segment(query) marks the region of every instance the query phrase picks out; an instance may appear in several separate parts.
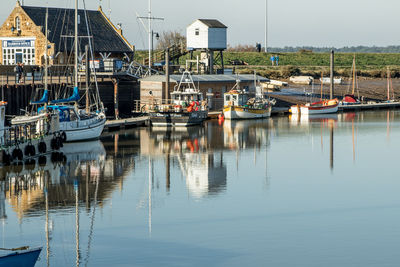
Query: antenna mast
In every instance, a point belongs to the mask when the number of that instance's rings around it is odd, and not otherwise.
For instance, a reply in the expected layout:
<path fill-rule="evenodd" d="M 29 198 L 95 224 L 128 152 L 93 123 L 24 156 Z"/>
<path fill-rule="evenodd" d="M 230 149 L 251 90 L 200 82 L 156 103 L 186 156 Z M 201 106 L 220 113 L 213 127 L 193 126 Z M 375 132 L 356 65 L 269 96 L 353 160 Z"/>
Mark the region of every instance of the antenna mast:
<path fill-rule="evenodd" d="M 149 59 L 148 66 L 150 69 L 152 66 L 152 45 L 153 35 L 152 24 L 152 20 L 164 20 L 164 18 L 160 18 L 152 17 L 151 4 L 151 0 L 149 0 L 148 5 L 148 16 L 146 17 L 137 17 L 140 19 L 147 19 L 148 21 L 148 29 L 146 29 L 148 32 L 148 43 L 149 41 L 148 55 Z M 142 21 L 143 25 L 145 24 Z M 150 74 L 151 76 L 151 71 Z"/>
<path fill-rule="evenodd" d="M 265 50 L 266 54 L 268 51 L 268 0 L 266 0 L 265 5 L 266 10 L 264 11 L 266 11 L 265 16 Z"/>

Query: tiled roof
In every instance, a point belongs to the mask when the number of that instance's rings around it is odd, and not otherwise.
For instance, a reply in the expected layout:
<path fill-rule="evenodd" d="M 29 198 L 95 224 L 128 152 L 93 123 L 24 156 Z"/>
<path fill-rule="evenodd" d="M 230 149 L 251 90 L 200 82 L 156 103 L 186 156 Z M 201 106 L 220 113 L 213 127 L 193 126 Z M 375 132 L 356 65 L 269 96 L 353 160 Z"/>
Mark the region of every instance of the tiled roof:
<path fill-rule="evenodd" d="M 133 51 L 130 47 L 110 24 L 100 11 L 87 10 L 88 21 L 90 32 L 90 36 L 93 36 L 94 50 L 97 52 L 115 52 L 120 53 Z M 55 44 L 56 51 L 64 52 L 65 51 L 71 51 L 73 47 L 74 39 L 66 36 L 73 36 L 75 24 L 74 19 L 74 9 L 56 8 L 49 8 L 48 26 L 49 30 L 49 41 Z M 22 6 L 23 9 L 34 22 L 38 26 L 43 26 L 42 30 L 45 34 L 45 29 L 46 7 L 40 7 Z M 80 47 L 81 51 L 83 51 L 86 44 L 88 44 L 88 34 L 85 14 L 85 10 L 78 10 L 78 18 L 80 22 L 78 26 L 78 31 Z"/>

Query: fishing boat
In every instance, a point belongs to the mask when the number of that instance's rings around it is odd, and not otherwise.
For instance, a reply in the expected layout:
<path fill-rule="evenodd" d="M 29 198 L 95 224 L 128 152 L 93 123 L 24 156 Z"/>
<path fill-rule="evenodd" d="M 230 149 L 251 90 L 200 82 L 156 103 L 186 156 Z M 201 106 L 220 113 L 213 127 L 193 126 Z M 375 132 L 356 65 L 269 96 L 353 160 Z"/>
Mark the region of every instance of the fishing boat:
<path fill-rule="evenodd" d="M 27 120 L 15 121 L 14 125 L 10 127 L 5 127 L 5 110 L 7 103 L 5 102 L 0 102 L 0 166 L 8 165 L 13 162 L 21 162 L 33 158 L 42 156 L 59 150 L 62 146 L 62 133 L 59 126 L 59 117 L 57 113 L 46 113 L 31 117 Z"/>
<path fill-rule="evenodd" d="M 152 126 L 173 126 L 177 127 L 181 126 L 185 127 L 186 126 L 198 125 L 204 122 L 208 116 L 208 106 L 207 102 L 204 98 L 202 92 L 196 88 L 191 75 L 189 71 L 185 71 L 182 76 L 180 81 L 171 93 L 171 102 L 166 104 L 158 105 L 152 105 L 148 108 L 150 120 Z"/>
<path fill-rule="evenodd" d="M 256 87 L 257 92 L 255 97 L 251 98 L 248 92 L 240 88 L 240 82 L 241 81 L 237 80 L 235 86 L 228 92 L 224 94 L 224 108 L 223 110 L 224 118 L 229 120 L 234 119 L 253 119 L 266 118 L 271 116 L 272 105 L 275 103 L 264 97 L 261 91 L 261 87 Z"/>
<path fill-rule="evenodd" d="M 318 114 L 324 114 L 335 113 L 338 111 L 339 103 L 338 99 L 332 99 L 330 100 L 324 100 L 317 102 L 312 103 L 308 103 L 304 105 L 296 105 L 291 107 L 290 112 L 293 114 L 309 115 Z"/>
<path fill-rule="evenodd" d="M 0 256 L 0 267 L 12 267 L 10 266 L 19 267 L 32 267 L 35 265 L 38 258 L 41 252 L 42 248 L 43 247 L 29 249 L 31 248 L 28 247 L 22 247 L 24 248 L 12 249 L 8 250 L 6 254 L 2 255 L 1 253 Z"/>
<path fill-rule="evenodd" d="M 88 97 L 86 97 L 86 107 L 81 110 L 78 106 L 80 98 L 78 86 L 78 57 L 79 53 L 78 36 L 78 11 L 76 3 L 75 10 L 75 42 L 74 46 L 75 50 L 74 75 L 74 84 L 72 94 L 61 99 L 55 99 L 49 102 L 48 81 L 48 40 L 47 36 L 48 8 L 46 12 L 46 34 L 45 70 L 44 87 L 43 94 L 40 100 L 30 102 L 31 106 L 36 107 L 28 114 L 14 118 L 11 122 L 14 125 L 28 122 L 46 114 L 55 112 L 59 114 L 60 121 L 59 125 L 62 136 L 63 142 L 71 142 L 95 139 L 99 138 L 104 128 L 106 120 L 104 109 L 99 97 L 98 88 L 96 82 L 96 94 L 94 98 L 96 99 L 95 110 L 92 112 Z M 87 82 L 86 91 L 86 95 L 89 96 L 89 87 Z M 88 36 L 90 35 L 88 31 Z"/>

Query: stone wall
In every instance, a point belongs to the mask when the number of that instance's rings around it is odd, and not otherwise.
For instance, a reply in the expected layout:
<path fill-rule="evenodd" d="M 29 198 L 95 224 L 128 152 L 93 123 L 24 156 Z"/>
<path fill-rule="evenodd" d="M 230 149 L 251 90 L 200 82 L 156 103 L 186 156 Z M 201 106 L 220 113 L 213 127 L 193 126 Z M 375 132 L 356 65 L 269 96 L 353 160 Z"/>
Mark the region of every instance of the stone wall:
<path fill-rule="evenodd" d="M 44 64 L 44 60 L 42 58 L 45 53 L 45 48 L 46 38 L 42 31 L 42 27 L 34 24 L 34 23 L 25 12 L 17 2 L 17 5 L 3 24 L 0 29 L 0 37 L 10 37 L 15 38 L 32 37 L 36 37 L 35 44 L 35 64 L 40 65 Z M 20 21 L 20 31 L 16 30 L 12 33 L 12 27 L 16 28 L 16 17 L 19 17 Z M 49 50 L 49 55 L 54 55 L 54 44 L 48 44 L 52 47 Z M 0 51 L 0 65 L 3 61 L 3 48 Z M 50 60 L 50 64 L 53 64 L 52 60 Z"/>

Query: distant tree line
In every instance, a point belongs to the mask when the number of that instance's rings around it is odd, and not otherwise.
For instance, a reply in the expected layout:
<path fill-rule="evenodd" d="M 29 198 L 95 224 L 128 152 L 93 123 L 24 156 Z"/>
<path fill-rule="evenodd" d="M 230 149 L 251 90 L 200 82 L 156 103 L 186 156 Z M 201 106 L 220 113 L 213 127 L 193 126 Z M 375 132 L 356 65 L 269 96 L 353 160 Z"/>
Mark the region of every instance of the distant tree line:
<path fill-rule="evenodd" d="M 346 46 L 341 48 L 329 47 L 322 47 L 304 46 L 292 47 L 286 46 L 282 48 L 278 47 L 269 47 L 267 51 L 276 53 L 295 52 L 307 52 L 324 53 L 329 52 L 333 49 L 335 52 L 348 53 L 400 53 L 400 46 L 388 46 L 384 47 L 372 46 L 352 46 L 350 47 Z M 228 51 L 235 52 L 257 52 L 256 44 L 252 45 L 244 45 L 228 46 Z"/>

